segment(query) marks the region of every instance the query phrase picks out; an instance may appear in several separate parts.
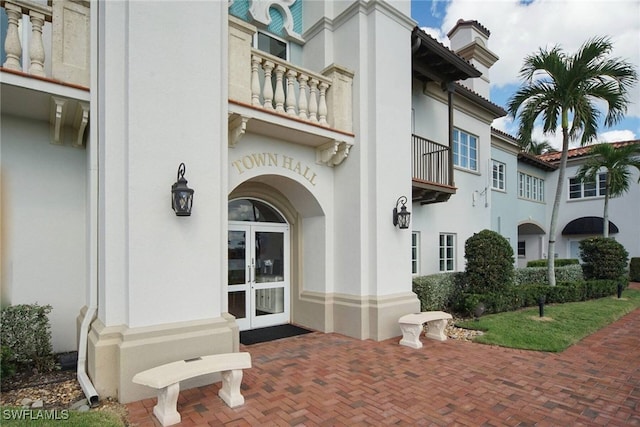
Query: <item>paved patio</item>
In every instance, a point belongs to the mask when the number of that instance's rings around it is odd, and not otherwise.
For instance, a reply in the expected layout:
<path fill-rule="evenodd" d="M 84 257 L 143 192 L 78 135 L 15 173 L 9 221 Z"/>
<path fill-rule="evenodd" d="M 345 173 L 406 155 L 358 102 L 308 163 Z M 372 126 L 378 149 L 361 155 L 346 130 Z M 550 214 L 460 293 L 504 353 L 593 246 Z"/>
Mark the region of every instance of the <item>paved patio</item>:
<path fill-rule="evenodd" d="M 640 308 L 560 354 L 507 349 L 454 340 L 443 342 L 422 339 L 425 347 L 417 350 L 398 345 L 399 338 L 379 342 L 357 340 L 337 334 L 314 333 L 240 348 L 252 354 L 253 368 L 245 371 L 242 388 L 247 403 L 236 409 L 228 408 L 217 396 L 219 384 L 181 391 L 178 404 L 183 426 L 261 426 L 270 425 L 283 426 L 430 425 L 491 426 L 558 426 L 581 425 L 640 426 Z M 151 414 L 155 398 L 128 404 L 130 424 L 142 427 L 161 425 Z"/>

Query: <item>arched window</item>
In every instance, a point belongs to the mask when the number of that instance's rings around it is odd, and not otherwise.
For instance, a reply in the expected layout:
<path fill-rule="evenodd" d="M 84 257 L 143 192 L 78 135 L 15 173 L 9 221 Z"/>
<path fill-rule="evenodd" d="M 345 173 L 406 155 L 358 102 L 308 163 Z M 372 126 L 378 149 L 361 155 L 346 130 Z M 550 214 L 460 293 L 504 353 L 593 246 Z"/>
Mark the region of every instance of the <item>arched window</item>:
<path fill-rule="evenodd" d="M 286 223 L 286 222 L 282 215 L 272 207 L 260 201 L 252 199 L 240 199 L 229 202 L 228 207 L 228 220 L 233 221 L 259 222 L 280 223 Z"/>

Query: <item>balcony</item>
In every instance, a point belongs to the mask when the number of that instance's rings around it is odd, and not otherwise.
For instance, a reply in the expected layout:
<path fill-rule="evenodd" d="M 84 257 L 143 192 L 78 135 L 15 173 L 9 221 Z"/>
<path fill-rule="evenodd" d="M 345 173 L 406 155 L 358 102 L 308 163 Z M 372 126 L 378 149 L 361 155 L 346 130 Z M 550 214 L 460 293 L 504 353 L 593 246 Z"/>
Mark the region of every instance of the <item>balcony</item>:
<path fill-rule="evenodd" d="M 230 15 L 229 20 L 229 146 L 233 148 L 247 131 L 315 148 L 317 160 L 330 166 L 337 166 L 347 157 L 354 140 L 352 129 L 352 95 L 353 73 L 340 66 L 333 65 L 318 73 L 301 67 L 252 47 L 253 36 L 257 31 L 256 27 Z"/>
<path fill-rule="evenodd" d="M 49 1 L 45 4 L 24 0 L 1 0 L 0 4 L 7 18 L 7 25 L 2 41 L 4 62 L 2 63 L 1 106 L 3 114 L 51 122 L 52 143 L 61 144 L 68 142 L 72 145 L 81 147 L 89 117 L 89 50 L 90 34 L 88 1 Z"/>
<path fill-rule="evenodd" d="M 453 179 L 453 169 L 451 159 L 451 151 L 449 147 L 421 137 L 416 135 L 412 135 L 412 201 L 422 204 L 427 204 L 445 202 L 456 192 Z"/>

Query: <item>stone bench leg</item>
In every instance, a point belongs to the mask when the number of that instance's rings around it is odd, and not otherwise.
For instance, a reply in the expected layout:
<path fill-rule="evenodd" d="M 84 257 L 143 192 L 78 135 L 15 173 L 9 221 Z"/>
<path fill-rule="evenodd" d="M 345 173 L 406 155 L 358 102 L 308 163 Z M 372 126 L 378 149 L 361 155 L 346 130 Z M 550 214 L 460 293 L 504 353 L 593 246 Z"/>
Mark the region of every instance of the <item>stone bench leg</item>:
<path fill-rule="evenodd" d="M 428 327 L 426 337 L 432 339 L 440 341 L 445 341 L 447 338 L 445 332 L 444 332 L 447 325 L 447 320 L 443 319 L 441 320 L 437 320 L 428 322 Z"/>
<path fill-rule="evenodd" d="M 423 345 L 419 338 L 421 333 L 423 329 L 423 325 L 421 324 L 418 325 L 412 324 L 401 323 L 400 326 L 403 336 L 403 337 L 399 344 L 417 349 L 422 348 Z"/>
<path fill-rule="evenodd" d="M 153 413 L 161 423 L 164 426 L 168 426 L 179 423 L 181 420 L 181 416 L 177 410 L 177 401 L 179 393 L 179 382 L 168 386 L 160 390 L 158 394 L 158 404 L 153 408 Z"/>
<path fill-rule="evenodd" d="M 221 399 L 230 407 L 233 408 L 244 404 L 244 398 L 241 394 L 240 387 L 242 381 L 243 373 L 242 369 L 226 371 L 221 372 L 222 380 L 222 386 L 218 394 Z"/>

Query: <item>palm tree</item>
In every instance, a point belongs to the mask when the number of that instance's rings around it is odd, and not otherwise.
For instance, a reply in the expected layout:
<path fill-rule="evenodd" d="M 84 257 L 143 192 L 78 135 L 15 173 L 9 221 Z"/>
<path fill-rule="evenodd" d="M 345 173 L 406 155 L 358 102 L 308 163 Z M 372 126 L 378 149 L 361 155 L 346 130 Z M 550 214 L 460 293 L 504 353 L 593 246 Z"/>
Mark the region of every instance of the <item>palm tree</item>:
<path fill-rule="evenodd" d="M 619 58 L 607 58 L 613 48 L 610 39 L 606 37 L 598 37 L 586 41 L 573 56 L 567 54 L 557 45 L 548 50 L 540 48 L 538 52 L 526 57 L 519 74 L 524 84 L 507 103 L 510 116 L 519 118 L 519 137 L 525 145 L 529 143 L 536 120 L 541 117 L 544 134 L 555 134 L 559 125 L 562 131 L 562 152 L 558 176 L 558 180 L 549 229 L 548 262 L 548 277 L 550 285 L 556 285 L 554 263 L 555 243 L 558 213 L 564 185 L 569 142 L 578 139 L 583 146 L 596 136 L 598 124 L 602 114 L 596 105 L 602 102 L 607 106 L 604 126 L 611 126 L 623 118 L 629 102 L 628 89 L 639 79 L 633 65 Z"/>
<path fill-rule="evenodd" d="M 590 149 L 589 153 L 591 156 L 580 168 L 576 177 L 582 181 L 595 182 L 598 174 L 602 169 L 606 170 L 605 192 L 603 217 L 604 221 L 603 228 L 603 237 L 609 237 L 609 229 L 608 206 L 610 198 L 621 196 L 630 189 L 631 168 L 636 167 L 640 173 L 640 143 L 622 146 L 617 148 L 610 144 L 604 143 L 595 145 Z"/>
<path fill-rule="evenodd" d="M 530 154 L 537 155 L 548 153 L 557 152 L 557 151 L 548 141 L 544 141 L 540 142 L 532 140 L 524 147 L 524 151 Z"/>

